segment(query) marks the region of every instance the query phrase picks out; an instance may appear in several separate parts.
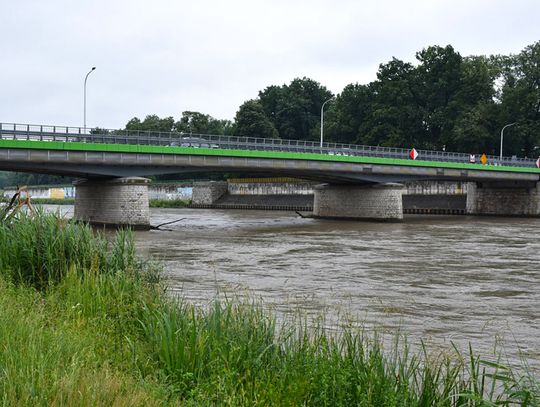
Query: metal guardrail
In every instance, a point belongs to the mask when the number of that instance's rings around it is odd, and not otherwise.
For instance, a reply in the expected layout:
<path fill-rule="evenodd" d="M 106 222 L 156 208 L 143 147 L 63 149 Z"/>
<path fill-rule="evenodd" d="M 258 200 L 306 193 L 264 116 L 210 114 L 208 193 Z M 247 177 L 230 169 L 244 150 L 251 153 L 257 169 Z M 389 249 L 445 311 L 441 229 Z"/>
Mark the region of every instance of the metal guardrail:
<path fill-rule="evenodd" d="M 0 123 L 0 139 L 9 140 L 78 142 L 86 142 L 108 144 L 118 144 L 192 147 L 249 150 L 295 152 L 296 153 L 314 153 L 341 156 L 362 156 L 395 159 L 409 159 L 410 149 L 373 146 L 330 143 L 324 143 L 322 147 L 316 142 L 300 140 L 288 140 L 201 134 L 189 134 L 177 132 L 144 131 L 124 130 L 96 129 L 73 127 L 4 123 Z M 428 161 L 470 163 L 470 154 L 460 153 L 425 150 L 417 150 L 419 159 Z M 521 167 L 536 167 L 536 159 L 509 157 L 487 156 L 487 165 L 495 165 Z M 479 165 L 480 156 L 476 155 L 476 161 Z"/>

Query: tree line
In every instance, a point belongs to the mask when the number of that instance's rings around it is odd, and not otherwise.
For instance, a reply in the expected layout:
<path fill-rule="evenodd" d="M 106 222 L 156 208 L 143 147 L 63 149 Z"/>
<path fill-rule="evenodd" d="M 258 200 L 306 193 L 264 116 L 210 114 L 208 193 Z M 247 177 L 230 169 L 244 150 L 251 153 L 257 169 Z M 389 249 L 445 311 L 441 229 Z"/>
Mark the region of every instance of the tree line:
<path fill-rule="evenodd" d="M 349 84 L 336 96 L 324 86 L 310 78 L 296 78 L 288 84 L 269 86 L 259 92 L 257 98 L 244 102 L 239 108 L 233 121 L 216 119 L 200 112 L 185 111 L 177 122 L 171 117 L 161 118 L 152 114 L 141 120 L 135 117 L 126 124 L 126 130 L 154 130 L 302 140 L 318 140 L 320 136 L 320 116 L 322 103 L 333 98 L 326 106 L 324 127 L 325 141 L 341 143 L 374 145 L 478 153 L 499 154 L 500 129 L 508 123 L 517 123 L 505 132 L 505 155 L 536 156 L 540 153 L 540 41 L 526 47 L 519 54 L 464 57 L 451 46 L 430 46 L 416 53 L 416 64 L 394 58 L 379 66 L 376 80 L 367 84 Z"/>

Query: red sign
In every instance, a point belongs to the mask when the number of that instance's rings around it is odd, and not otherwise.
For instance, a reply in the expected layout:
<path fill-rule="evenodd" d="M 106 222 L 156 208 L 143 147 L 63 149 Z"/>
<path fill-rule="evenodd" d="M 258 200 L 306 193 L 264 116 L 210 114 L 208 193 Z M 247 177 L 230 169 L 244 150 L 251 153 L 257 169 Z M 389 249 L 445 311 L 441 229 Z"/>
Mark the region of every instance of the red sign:
<path fill-rule="evenodd" d="M 536 167 L 539 168 L 540 168 L 540 158 L 538 158 L 536 162 Z"/>
<path fill-rule="evenodd" d="M 416 160 L 417 156 L 418 158 L 418 152 L 414 149 L 416 148 L 412 148 L 410 151 L 409 155 L 412 160 Z"/>

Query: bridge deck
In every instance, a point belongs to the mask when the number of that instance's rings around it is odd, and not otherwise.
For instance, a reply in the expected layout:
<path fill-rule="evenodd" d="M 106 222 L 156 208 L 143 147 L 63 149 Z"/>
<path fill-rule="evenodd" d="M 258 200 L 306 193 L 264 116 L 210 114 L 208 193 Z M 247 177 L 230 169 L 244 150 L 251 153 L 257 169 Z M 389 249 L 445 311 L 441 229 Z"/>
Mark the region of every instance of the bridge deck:
<path fill-rule="evenodd" d="M 79 128 L 48 128 L 26 125 L 0 124 L 0 169 L 70 174 L 78 176 L 107 176 L 150 175 L 179 172 L 216 171 L 244 171 L 289 175 L 330 181 L 367 182 L 399 181 L 409 179 L 511 180 L 522 181 L 538 181 L 540 173 L 535 160 L 512 157 L 488 157 L 487 165 L 469 162 L 469 154 L 419 150 L 419 157 L 415 160 L 409 159 L 409 150 L 394 148 L 335 144 L 328 143 L 321 146 L 316 143 L 306 141 L 247 138 L 205 135 L 186 135 L 178 133 L 107 131 L 102 134 L 88 134 Z"/>

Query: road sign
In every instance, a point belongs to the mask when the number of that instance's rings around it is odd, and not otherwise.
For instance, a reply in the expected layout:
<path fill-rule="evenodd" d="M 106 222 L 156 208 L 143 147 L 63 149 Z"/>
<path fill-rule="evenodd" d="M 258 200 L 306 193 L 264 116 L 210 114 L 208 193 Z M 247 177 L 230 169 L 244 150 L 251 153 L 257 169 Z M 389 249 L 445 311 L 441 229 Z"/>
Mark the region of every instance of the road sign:
<path fill-rule="evenodd" d="M 470 154 L 469 161 L 471 163 L 475 163 L 476 161 L 476 156 L 474 154 Z"/>
<path fill-rule="evenodd" d="M 486 154 L 482 154 L 481 158 L 480 159 L 481 163 L 484 165 L 486 164 L 488 160 Z"/>
<path fill-rule="evenodd" d="M 538 158 L 536 162 L 536 167 L 539 168 L 540 168 L 540 158 Z"/>
<path fill-rule="evenodd" d="M 412 148 L 410 151 L 409 155 L 412 160 L 416 160 L 417 156 L 418 158 L 418 152 L 414 149 L 416 148 Z"/>

